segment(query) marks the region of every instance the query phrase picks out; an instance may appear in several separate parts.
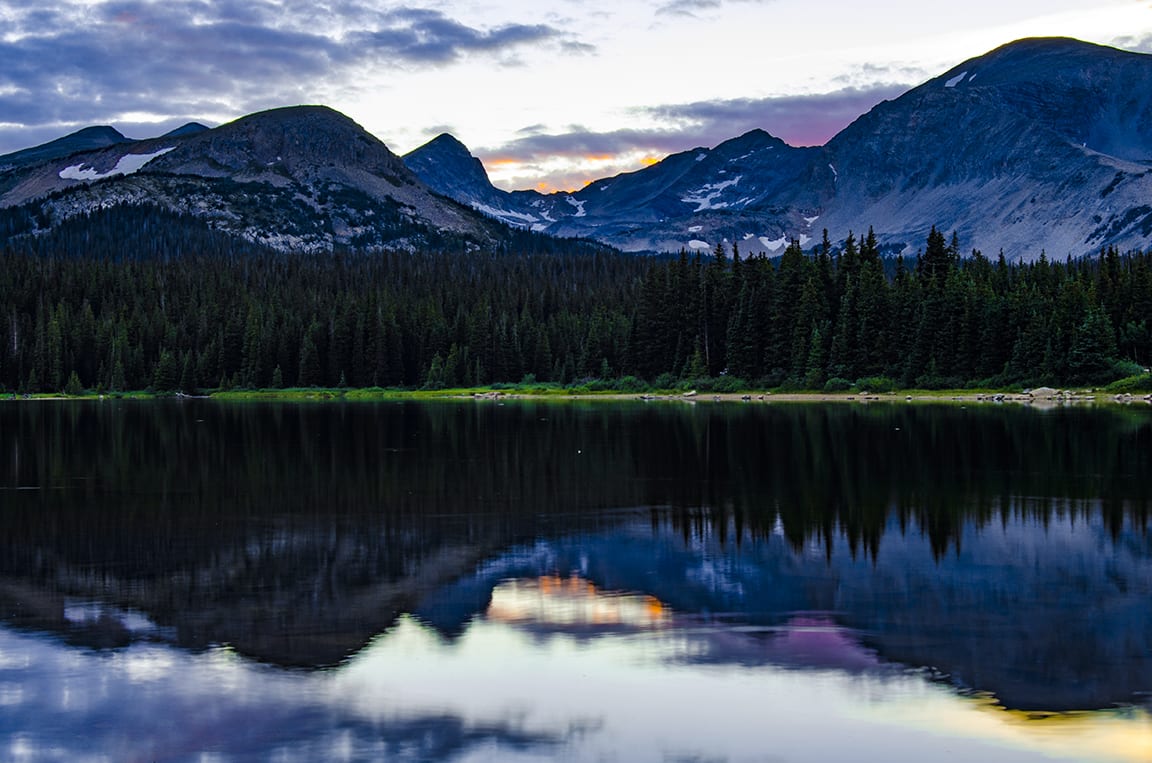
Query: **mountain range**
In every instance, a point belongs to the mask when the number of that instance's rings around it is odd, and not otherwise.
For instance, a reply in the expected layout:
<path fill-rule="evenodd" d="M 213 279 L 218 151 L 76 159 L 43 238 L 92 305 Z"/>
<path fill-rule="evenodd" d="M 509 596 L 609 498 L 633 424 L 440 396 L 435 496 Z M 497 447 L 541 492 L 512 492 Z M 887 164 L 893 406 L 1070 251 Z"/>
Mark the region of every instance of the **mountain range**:
<path fill-rule="evenodd" d="M 493 187 L 481 162 L 453 136 L 442 135 L 401 158 L 352 120 L 324 106 L 291 107 L 253 114 L 211 130 L 194 122 L 156 139 L 130 140 L 111 127 L 90 127 L 43 145 L 0 157 L 0 206 L 25 221 L 0 227 L 9 236 L 40 232 L 76 216 L 123 204 L 152 204 L 202 220 L 214 228 L 284 250 L 326 250 L 336 246 L 411 249 L 427 246 L 483 247 L 513 240 L 517 228 L 560 237 L 586 237 L 634 253 L 711 249 L 723 241 L 738 243 L 744 253 L 780 254 L 791 239 L 807 246 L 826 229 L 834 242 L 873 228 L 885 252 L 915 253 L 932 227 L 957 233 L 964 247 L 1023 260 L 1086 255 L 1106 247 L 1145 248 L 1152 236 L 1152 57 L 1062 38 L 1020 40 L 970 60 L 867 112 L 821 147 L 794 147 L 760 129 L 713 146 L 683 151 L 638 171 L 597 180 L 574 192 L 507 191 Z"/>
<path fill-rule="evenodd" d="M 71 218 L 120 205 L 152 205 L 203 220 L 213 227 L 281 250 L 330 250 L 332 246 L 410 248 L 466 241 L 477 247 L 507 239 L 508 227 L 429 189 L 381 142 L 343 114 L 322 106 L 299 106 L 256 113 L 210 130 L 193 123 L 155 139 L 130 141 L 109 127 L 89 128 L 39 147 L 0 157 L 0 208 L 21 209 L 35 221 L 33 232 L 49 228 Z"/>
<path fill-rule="evenodd" d="M 963 244 L 993 255 L 1002 248 L 1009 259 L 1035 259 L 1045 250 L 1050 257 L 1078 256 L 1113 245 L 1122 249 L 1146 247 L 1152 230 L 1152 57 L 1067 39 L 1024 39 L 963 63 L 891 101 L 879 104 L 820 147 L 796 148 L 756 129 L 717 146 L 681 152 L 644 169 L 593 182 L 576 192 L 545 195 L 530 191 L 505 192 L 492 187 L 481 167 L 458 141 L 444 134 L 403 158 L 430 187 L 507 222 L 558 235 L 591 236 L 628 251 L 710 249 L 723 240 L 739 243 L 744 251 L 780 253 L 791 238 L 806 244 L 827 228 L 834 241 L 875 228 L 880 243 L 890 252 L 912 252 L 921 246 L 932 226 L 958 233 Z"/>

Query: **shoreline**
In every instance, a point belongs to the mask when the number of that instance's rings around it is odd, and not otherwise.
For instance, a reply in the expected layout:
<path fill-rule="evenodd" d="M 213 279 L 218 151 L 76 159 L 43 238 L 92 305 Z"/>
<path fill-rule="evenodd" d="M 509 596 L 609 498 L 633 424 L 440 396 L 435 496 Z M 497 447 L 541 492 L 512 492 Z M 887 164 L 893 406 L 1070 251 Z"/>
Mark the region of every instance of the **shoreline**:
<path fill-rule="evenodd" d="M 616 391 L 590 392 L 569 392 L 565 390 L 514 389 L 388 390 L 370 388 L 363 389 L 295 388 L 290 389 L 235 390 L 219 391 L 198 395 L 152 393 L 140 391 L 128 393 L 88 393 L 76 396 L 46 393 L 26 396 L 7 394 L 0 399 L 12 402 L 42 401 L 200 399 L 222 402 L 340 402 L 470 400 L 478 402 L 524 401 L 607 401 L 612 402 L 633 401 L 650 402 L 770 404 L 775 403 L 810 403 L 999 404 L 1012 403 L 1046 408 L 1073 405 L 1152 403 L 1152 394 L 1107 392 L 1102 390 L 1055 390 L 1048 388 L 1033 391 L 963 390 L 902 390 L 882 393 L 862 392 L 767 392 L 753 391 L 714 393 L 706 392 L 670 392 L 648 393 Z"/>

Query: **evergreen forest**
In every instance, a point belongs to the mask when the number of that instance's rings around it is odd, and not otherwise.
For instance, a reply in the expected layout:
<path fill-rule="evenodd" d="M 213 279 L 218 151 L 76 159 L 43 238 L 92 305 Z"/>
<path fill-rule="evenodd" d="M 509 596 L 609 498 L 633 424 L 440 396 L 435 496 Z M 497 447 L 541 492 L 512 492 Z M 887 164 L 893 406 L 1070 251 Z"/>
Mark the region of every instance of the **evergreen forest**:
<path fill-rule="evenodd" d="M 438 251 L 282 253 L 217 232 L 198 221 L 146 206 L 116 208 L 78 218 L 38 236 L 13 235 L 20 223 L 0 220 L 0 383 L 4 392 L 157 391 L 298 387 L 448 388 L 523 383 L 597 389 L 697 388 L 724 391 L 762 388 L 818 390 L 1095 385 L 1145 372 L 1152 359 L 1152 252 L 1103 251 L 1097 257 L 1017 264 L 961 251 L 959 241 L 933 229 L 916 257 L 882 257 L 872 232 L 834 247 L 826 237 L 808 253 L 794 241 L 780 257 L 742 256 L 737 246 L 720 245 L 712 252 L 655 258 L 621 254 L 586 241 L 563 241 L 523 232 L 487 252 L 447 245 Z"/>

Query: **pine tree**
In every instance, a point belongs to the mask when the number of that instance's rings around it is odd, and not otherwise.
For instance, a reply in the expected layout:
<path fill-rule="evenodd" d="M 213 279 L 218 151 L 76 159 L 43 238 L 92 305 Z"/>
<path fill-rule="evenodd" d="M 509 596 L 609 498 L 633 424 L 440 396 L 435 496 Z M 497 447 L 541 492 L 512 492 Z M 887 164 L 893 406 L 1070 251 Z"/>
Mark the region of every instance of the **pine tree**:
<path fill-rule="evenodd" d="M 73 396 L 78 396 L 83 394 L 84 390 L 78 375 L 74 369 L 70 374 L 67 382 L 63 390 L 66 395 Z"/>
<path fill-rule="evenodd" d="M 1074 381 L 1095 382 L 1106 380 L 1117 348 L 1114 331 L 1107 314 L 1102 306 L 1097 305 L 1091 309 L 1076 329 L 1068 354 L 1068 369 Z"/>
<path fill-rule="evenodd" d="M 179 381 L 179 373 L 176 360 L 169 350 L 163 349 L 154 369 L 151 386 L 154 390 L 162 392 L 176 391 Z"/>

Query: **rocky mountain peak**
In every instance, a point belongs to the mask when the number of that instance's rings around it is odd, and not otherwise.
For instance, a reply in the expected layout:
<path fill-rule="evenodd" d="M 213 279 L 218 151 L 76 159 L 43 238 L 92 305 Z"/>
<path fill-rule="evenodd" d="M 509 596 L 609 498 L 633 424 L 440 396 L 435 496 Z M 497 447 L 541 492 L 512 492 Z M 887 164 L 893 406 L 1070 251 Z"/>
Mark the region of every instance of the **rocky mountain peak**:
<path fill-rule="evenodd" d="M 41 145 L 0 156 L 0 172 L 17 167 L 21 167 L 68 156 L 78 152 L 103 148 L 131 141 L 113 127 L 105 125 L 88 127 Z"/>
<path fill-rule="evenodd" d="M 161 138 L 171 138 L 182 137 L 201 133 L 211 129 L 206 126 L 197 122 L 190 122 L 181 126 L 162 135 Z"/>
<path fill-rule="evenodd" d="M 183 129 L 155 139 L 120 144 L 43 163 L 0 179 L 0 206 L 43 205 L 41 217 L 57 222 L 109 206 L 148 204 L 208 220 L 212 226 L 282 249 L 324 250 L 336 245 L 405 248 L 442 245 L 442 241 L 490 242 L 508 234 L 473 210 L 431 192 L 384 144 L 347 116 L 324 106 L 296 106 L 255 113 L 213 129 Z"/>
<path fill-rule="evenodd" d="M 264 179 L 275 183 L 274 176 L 288 177 L 346 171 L 379 175 L 398 185 L 413 183 L 411 172 L 386 146 L 349 117 L 325 106 L 295 106 L 254 113 L 214 129 L 196 134 L 184 140 L 177 149 L 157 163 L 156 168 L 206 176 L 236 176 L 247 179 Z"/>
<path fill-rule="evenodd" d="M 482 202 L 490 195 L 479 190 L 491 185 L 486 171 L 483 165 L 461 141 L 447 133 L 443 133 L 404 156 L 403 160 L 420 178 L 434 187 L 452 187 L 452 195 L 458 193 L 469 196 L 473 201 Z"/>

